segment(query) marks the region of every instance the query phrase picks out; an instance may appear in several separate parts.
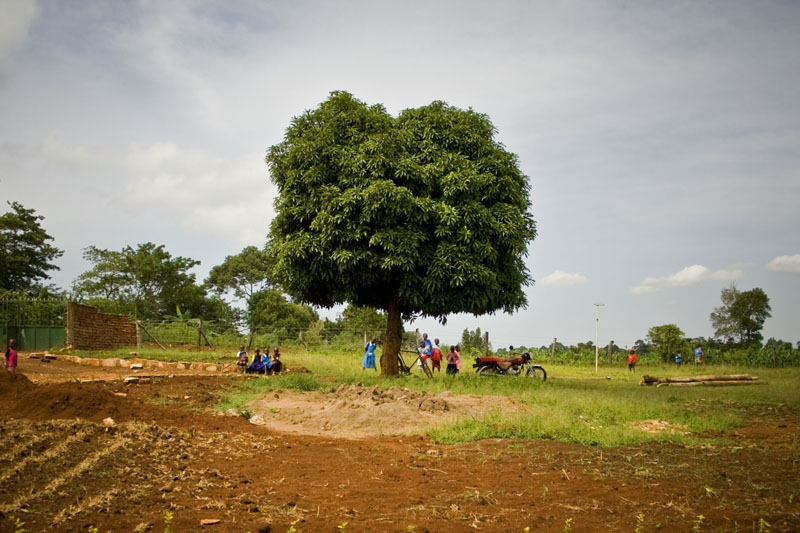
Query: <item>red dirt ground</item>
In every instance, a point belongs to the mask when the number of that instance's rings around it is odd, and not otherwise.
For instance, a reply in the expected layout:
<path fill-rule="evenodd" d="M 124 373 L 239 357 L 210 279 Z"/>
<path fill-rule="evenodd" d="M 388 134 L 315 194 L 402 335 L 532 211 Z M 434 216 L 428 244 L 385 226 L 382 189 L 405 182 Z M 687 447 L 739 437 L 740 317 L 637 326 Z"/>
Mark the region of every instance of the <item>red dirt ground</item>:
<path fill-rule="evenodd" d="M 565 531 L 565 521 L 572 518 L 572 531 L 634 531 L 641 513 L 643 531 L 690 531 L 698 514 L 705 516 L 700 531 L 758 531 L 758 519 L 764 517 L 773 532 L 800 530 L 800 430 L 796 412 L 752 409 L 750 425 L 724 434 L 733 444 L 686 447 L 674 445 L 646 445 L 607 449 L 555 442 L 490 440 L 460 445 L 440 445 L 420 436 L 387 436 L 350 439 L 283 433 L 237 416 L 221 416 L 209 408 L 232 378 L 188 373 L 128 387 L 117 380 L 82 384 L 74 380 L 90 370 L 95 378 L 120 378 L 119 373 L 57 361 L 47 364 L 20 358 L 20 375 L 0 372 L 0 532 L 15 531 L 14 519 L 24 521 L 26 531 L 88 531 L 93 525 L 104 531 L 165 531 L 165 511 L 173 512 L 172 531 L 289 531 L 339 531 L 431 531 Z M 216 525 L 200 526 L 202 519 L 220 520 Z M 111 416 L 116 425 L 106 427 L 101 420 Z"/>

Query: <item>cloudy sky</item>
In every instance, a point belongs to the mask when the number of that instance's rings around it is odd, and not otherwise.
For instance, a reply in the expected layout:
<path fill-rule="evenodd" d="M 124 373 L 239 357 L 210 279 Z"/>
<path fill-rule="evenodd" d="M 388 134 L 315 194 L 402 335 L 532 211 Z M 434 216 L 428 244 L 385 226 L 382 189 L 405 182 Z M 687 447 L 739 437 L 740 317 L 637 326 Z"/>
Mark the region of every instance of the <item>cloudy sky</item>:
<path fill-rule="evenodd" d="M 708 315 L 719 302 L 720 290 L 734 281 L 741 290 L 762 287 L 771 299 L 773 314 L 764 327 L 765 336 L 800 341 L 800 4 L 793 2 L 551 2 L 385 1 L 79 2 L 0 0 L 0 200 L 15 200 L 45 216 L 45 226 L 65 253 L 53 281 L 65 288 L 88 266 L 80 254 L 89 245 L 112 249 L 148 241 L 164 244 L 171 253 L 199 259 L 198 277 L 246 245 L 263 245 L 275 195 L 263 158 L 268 147 L 279 142 L 292 117 L 318 105 L 333 90 L 346 90 L 367 103 L 383 103 L 391 113 L 441 100 L 490 115 L 506 148 L 518 154 L 532 185 L 532 209 L 540 235 L 530 247 L 527 263 L 536 282 L 528 291 L 529 308 L 510 316 L 451 315 L 445 327 L 429 319 L 413 324 L 450 343 L 467 327 L 488 330 L 493 345 L 571 343 L 595 339 L 595 303 L 600 303 L 600 344 L 630 345 L 655 325 L 675 323 L 689 336 L 712 336 Z"/>

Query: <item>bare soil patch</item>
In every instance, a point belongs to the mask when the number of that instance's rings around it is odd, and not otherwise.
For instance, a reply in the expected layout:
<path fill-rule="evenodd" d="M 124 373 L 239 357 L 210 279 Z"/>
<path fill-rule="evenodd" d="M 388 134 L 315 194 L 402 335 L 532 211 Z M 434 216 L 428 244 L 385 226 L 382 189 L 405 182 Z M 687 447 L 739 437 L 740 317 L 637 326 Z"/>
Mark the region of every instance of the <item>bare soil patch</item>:
<path fill-rule="evenodd" d="M 309 435 L 323 435 L 331 437 L 351 439 L 387 435 L 406 435 L 419 434 L 432 427 L 467 417 L 476 417 L 492 410 L 501 410 L 505 412 L 520 412 L 526 409 L 524 405 L 509 397 L 470 395 L 456 395 L 449 392 L 437 394 L 402 388 L 365 387 L 358 385 L 342 385 L 334 393 L 317 391 L 301 393 L 289 391 L 282 391 L 252 402 L 248 406 L 253 415 L 249 421 L 281 432 Z"/>
<path fill-rule="evenodd" d="M 459 445 L 439 445 L 420 435 L 386 435 L 344 439 L 325 431 L 319 436 L 279 431 L 272 426 L 252 424 L 240 416 L 223 416 L 210 409 L 231 378 L 192 374 L 127 386 L 116 380 L 82 383 L 72 380 L 57 382 L 54 374 L 33 379 L 0 371 L 0 532 L 15 531 L 14 519 L 24 520 L 26 531 L 87 531 L 91 525 L 102 531 L 165 531 L 165 511 L 173 512 L 172 531 L 287 531 L 293 523 L 296 532 L 335 532 L 343 523 L 347 532 L 458 531 L 564 531 L 565 520 L 572 519 L 573 532 L 634 531 L 638 514 L 644 515 L 643 531 L 690 531 L 696 516 L 704 515 L 702 531 L 758 531 L 758 519 L 764 517 L 773 532 L 800 530 L 800 426 L 795 410 L 748 406 L 749 424 L 734 431 L 714 433 L 703 446 L 647 445 L 605 449 L 557 442 L 489 440 Z M 444 417 L 448 411 L 433 407 L 443 400 L 455 414 L 470 404 L 445 397 L 401 397 L 405 390 L 392 389 L 374 399 L 372 389 L 349 388 L 319 402 L 344 401 L 340 414 L 372 409 L 387 405 L 418 405 L 414 417 Z M 104 426 L 101 421 L 111 415 L 116 425 Z M 214 525 L 202 527 L 201 520 L 220 520 Z M 279 400 L 300 395 L 279 392 Z"/>

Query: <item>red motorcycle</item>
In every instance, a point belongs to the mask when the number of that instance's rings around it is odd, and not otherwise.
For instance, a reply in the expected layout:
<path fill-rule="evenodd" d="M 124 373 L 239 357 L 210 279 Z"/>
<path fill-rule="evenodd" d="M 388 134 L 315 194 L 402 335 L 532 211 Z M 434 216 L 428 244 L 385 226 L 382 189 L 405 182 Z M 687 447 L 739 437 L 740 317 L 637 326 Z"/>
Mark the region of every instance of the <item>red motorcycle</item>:
<path fill-rule="evenodd" d="M 476 370 L 476 373 L 481 376 L 492 376 L 507 375 L 516 376 L 523 375 L 535 379 L 546 380 L 547 374 L 543 367 L 532 363 L 530 354 L 526 352 L 523 355 L 512 358 L 504 358 L 492 356 L 477 357 L 473 366 Z"/>

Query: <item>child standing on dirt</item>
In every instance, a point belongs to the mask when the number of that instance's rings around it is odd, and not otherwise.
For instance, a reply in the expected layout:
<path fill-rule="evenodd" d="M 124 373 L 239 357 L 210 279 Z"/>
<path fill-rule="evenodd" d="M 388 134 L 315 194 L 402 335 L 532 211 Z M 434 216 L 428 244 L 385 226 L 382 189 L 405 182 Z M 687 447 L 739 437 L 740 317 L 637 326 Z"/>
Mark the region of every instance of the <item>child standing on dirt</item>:
<path fill-rule="evenodd" d="M 627 362 L 628 364 L 628 368 L 630 372 L 635 372 L 635 367 L 637 360 L 638 359 L 634 348 L 631 348 L 629 354 Z"/>
<path fill-rule="evenodd" d="M 437 371 L 435 370 L 441 371 L 441 363 L 443 356 L 441 349 L 439 347 L 439 340 L 438 338 L 434 340 L 434 344 L 431 355 L 432 362 L 432 371 Z"/>
<path fill-rule="evenodd" d="M 240 350 L 237 355 L 237 364 L 240 370 L 240 372 L 245 373 L 248 363 L 248 355 L 243 346 L 244 345 L 240 346 Z"/>
<path fill-rule="evenodd" d="M 16 371 L 18 354 L 16 348 L 16 343 L 15 339 L 9 339 L 7 347 L 5 354 L 5 366 L 8 372 L 15 373 Z"/>
<path fill-rule="evenodd" d="M 459 372 L 458 365 L 459 360 L 460 362 L 460 357 L 457 351 L 455 346 L 450 346 L 450 350 L 446 358 L 447 362 L 447 366 L 446 373 L 449 375 L 455 375 Z"/>

